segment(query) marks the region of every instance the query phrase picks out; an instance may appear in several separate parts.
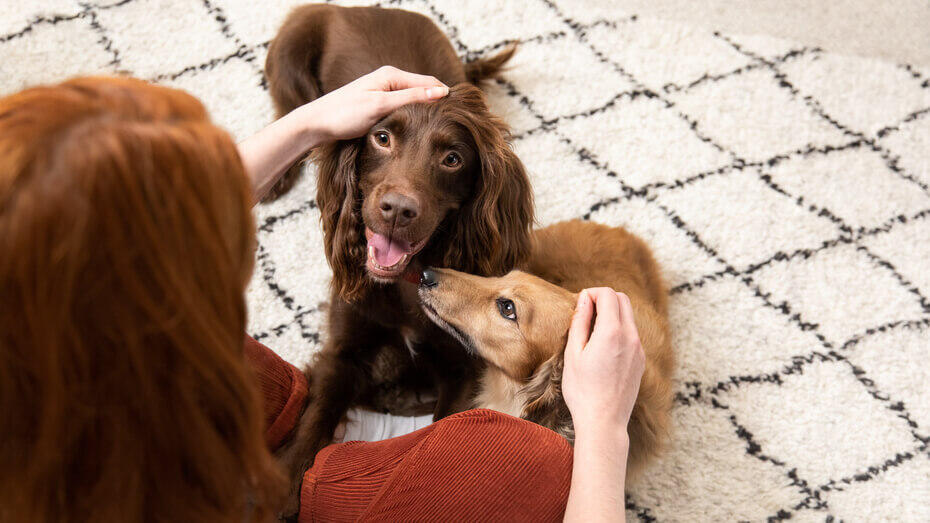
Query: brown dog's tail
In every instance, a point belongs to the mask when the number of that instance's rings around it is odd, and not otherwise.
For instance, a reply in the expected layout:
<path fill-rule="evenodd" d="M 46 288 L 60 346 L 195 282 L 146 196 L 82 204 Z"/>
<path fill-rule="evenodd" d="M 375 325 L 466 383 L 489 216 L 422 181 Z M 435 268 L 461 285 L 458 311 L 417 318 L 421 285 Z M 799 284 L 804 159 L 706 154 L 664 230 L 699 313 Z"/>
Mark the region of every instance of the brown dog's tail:
<path fill-rule="evenodd" d="M 493 56 L 480 58 L 467 62 L 464 66 L 466 76 L 468 81 L 473 84 L 480 87 L 484 81 L 498 77 L 503 70 L 506 63 L 512 58 L 518 47 L 516 43 L 511 43 L 501 51 Z"/>

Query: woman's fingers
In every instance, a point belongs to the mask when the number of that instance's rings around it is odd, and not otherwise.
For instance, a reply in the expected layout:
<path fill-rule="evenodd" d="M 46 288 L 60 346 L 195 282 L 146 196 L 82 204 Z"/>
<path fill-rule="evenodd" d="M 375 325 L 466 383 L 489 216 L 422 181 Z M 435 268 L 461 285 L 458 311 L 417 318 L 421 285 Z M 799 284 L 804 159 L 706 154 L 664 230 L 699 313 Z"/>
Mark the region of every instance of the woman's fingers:
<path fill-rule="evenodd" d="M 620 324 L 623 335 L 629 339 L 638 339 L 638 332 L 635 324 L 632 306 L 629 296 L 621 292 L 617 292 L 620 316 Z"/>
<path fill-rule="evenodd" d="M 596 337 L 604 340 L 613 340 L 616 342 L 620 332 L 620 314 L 618 298 L 616 292 L 608 288 L 596 288 L 589 291 L 596 308 L 596 318 L 592 334 L 592 337 Z"/>
<path fill-rule="evenodd" d="M 432 76 L 411 73 L 389 66 L 385 66 L 376 71 L 379 77 L 380 83 L 379 87 L 384 90 L 389 91 L 394 91 L 417 87 L 447 87 L 441 82 Z"/>
<path fill-rule="evenodd" d="M 588 294 L 587 290 L 582 290 L 579 294 L 576 308 L 569 331 L 566 347 L 566 353 L 569 357 L 583 348 L 590 337 L 591 321 L 594 313 L 593 304 Z"/>
<path fill-rule="evenodd" d="M 389 112 L 408 104 L 432 101 L 442 97 L 448 94 L 448 88 L 443 86 L 434 86 L 430 87 L 417 87 L 394 91 L 386 92 L 382 94 L 387 106 L 385 109 Z"/>

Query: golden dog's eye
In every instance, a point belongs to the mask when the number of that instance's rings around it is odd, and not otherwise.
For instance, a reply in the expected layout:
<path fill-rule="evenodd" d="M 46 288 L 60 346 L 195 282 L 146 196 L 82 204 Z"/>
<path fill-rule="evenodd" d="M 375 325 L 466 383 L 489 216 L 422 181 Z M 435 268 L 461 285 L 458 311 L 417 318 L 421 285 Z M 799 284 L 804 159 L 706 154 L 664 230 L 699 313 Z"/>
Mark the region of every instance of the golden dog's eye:
<path fill-rule="evenodd" d="M 462 161 L 461 157 L 458 153 L 450 152 L 445 157 L 443 160 L 443 165 L 450 167 L 456 167 L 460 165 Z"/>
<path fill-rule="evenodd" d="M 511 300 L 504 298 L 498 298 L 497 303 L 498 309 L 502 317 L 503 317 L 509 320 L 516 321 L 517 318 L 515 304 Z"/>
<path fill-rule="evenodd" d="M 374 137 L 377 144 L 385 147 L 390 144 L 390 137 L 387 132 L 382 131 L 374 133 Z"/>

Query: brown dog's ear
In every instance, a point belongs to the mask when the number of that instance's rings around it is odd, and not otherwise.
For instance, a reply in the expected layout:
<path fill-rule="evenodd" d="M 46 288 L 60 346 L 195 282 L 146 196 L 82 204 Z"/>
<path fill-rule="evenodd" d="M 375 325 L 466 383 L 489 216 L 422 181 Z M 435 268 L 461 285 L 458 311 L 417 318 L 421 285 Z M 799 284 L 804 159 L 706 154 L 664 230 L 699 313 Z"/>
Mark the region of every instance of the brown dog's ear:
<path fill-rule="evenodd" d="M 447 102 L 455 119 L 469 131 L 476 145 L 481 171 L 473 196 L 460 212 L 461 214 L 452 226 L 449 244 L 444 261 L 446 265 L 463 271 L 486 276 L 500 276 L 510 271 L 529 257 L 531 246 L 531 230 L 534 219 L 533 193 L 524 166 L 511 148 L 509 141 L 509 129 L 503 122 L 489 113 L 482 91 L 472 85 L 460 84 L 450 90 Z"/>
<path fill-rule="evenodd" d="M 360 298 L 366 284 L 364 269 L 365 251 L 364 231 L 360 215 L 357 173 L 357 159 L 360 146 L 356 140 L 339 142 L 322 147 L 315 153 L 318 160 L 317 189 L 317 204 L 321 214 L 321 221 L 324 232 L 324 247 L 326 256 L 333 273 L 332 285 L 334 290 L 345 300 L 350 302 Z"/>
<path fill-rule="evenodd" d="M 564 361 L 564 352 L 561 351 L 541 365 L 541 366 L 520 391 L 525 407 L 520 417 L 556 431 L 570 442 L 574 440 L 574 432 L 571 415 L 564 400 L 561 387 Z"/>

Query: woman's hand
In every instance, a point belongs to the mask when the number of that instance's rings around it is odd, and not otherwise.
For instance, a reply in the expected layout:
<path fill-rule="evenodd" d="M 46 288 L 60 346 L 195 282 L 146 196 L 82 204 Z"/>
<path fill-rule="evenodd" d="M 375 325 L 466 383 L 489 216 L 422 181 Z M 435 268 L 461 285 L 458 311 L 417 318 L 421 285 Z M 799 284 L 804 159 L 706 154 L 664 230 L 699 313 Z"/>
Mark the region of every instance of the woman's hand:
<path fill-rule="evenodd" d="M 384 66 L 306 105 L 308 124 L 317 128 L 323 141 L 329 141 L 355 138 L 365 133 L 379 120 L 403 105 L 434 101 L 448 94 L 449 88 L 434 77 L 409 73 L 390 66 Z"/>
<path fill-rule="evenodd" d="M 625 433 L 639 389 L 640 383 L 645 367 L 645 357 L 634 321 L 630 297 L 607 288 L 598 288 L 581 291 L 566 344 L 563 383 L 563 394 L 572 416 L 576 432 L 592 429 L 604 429 Z"/>
<path fill-rule="evenodd" d="M 565 522 L 621 522 L 625 520 L 625 480 L 629 443 L 627 428 L 645 367 L 645 357 L 634 321 L 630 299 L 625 295 L 606 288 L 599 288 L 581 291 L 566 345 L 563 378 L 563 395 L 572 415 L 575 431 L 574 463 L 569 497 L 564 518 Z"/>
<path fill-rule="evenodd" d="M 434 101 L 447 95 L 449 88 L 434 78 L 405 72 L 391 66 L 385 66 L 294 110 L 239 144 L 240 157 L 251 179 L 256 202 L 262 199 L 285 171 L 312 149 L 323 143 L 360 136 L 379 120 L 399 107 L 410 103 Z"/>

